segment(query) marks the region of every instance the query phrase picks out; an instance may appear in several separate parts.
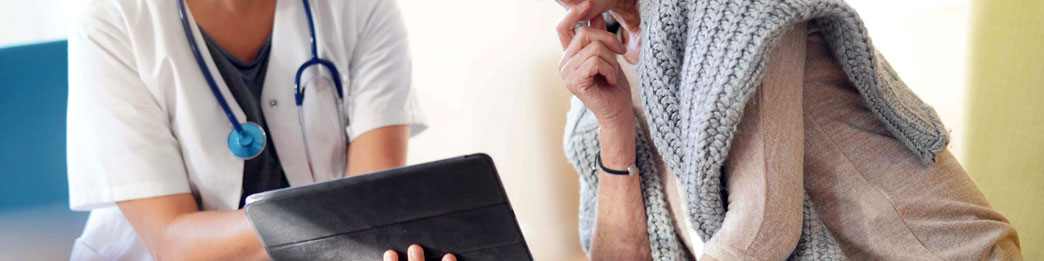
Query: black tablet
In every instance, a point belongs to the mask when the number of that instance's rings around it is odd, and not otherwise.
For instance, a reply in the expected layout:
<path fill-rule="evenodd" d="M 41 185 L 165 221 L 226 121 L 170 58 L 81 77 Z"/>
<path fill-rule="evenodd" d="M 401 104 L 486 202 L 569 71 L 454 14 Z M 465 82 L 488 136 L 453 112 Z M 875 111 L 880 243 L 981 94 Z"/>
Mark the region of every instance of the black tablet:
<path fill-rule="evenodd" d="M 415 243 L 424 246 L 426 260 L 440 260 L 445 253 L 453 253 L 461 260 L 533 260 L 491 158 L 484 154 L 474 154 L 310 185 L 281 189 L 248 196 L 245 212 L 258 234 L 269 255 L 276 260 L 381 260 L 384 251 L 391 249 L 398 250 L 403 261 L 407 246 Z"/>

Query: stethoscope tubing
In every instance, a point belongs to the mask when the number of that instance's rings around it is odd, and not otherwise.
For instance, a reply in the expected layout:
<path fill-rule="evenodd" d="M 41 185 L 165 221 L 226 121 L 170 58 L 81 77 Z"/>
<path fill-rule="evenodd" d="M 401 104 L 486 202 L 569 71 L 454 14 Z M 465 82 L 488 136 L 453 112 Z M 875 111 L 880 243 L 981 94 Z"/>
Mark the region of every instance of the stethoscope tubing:
<path fill-rule="evenodd" d="M 206 65 L 191 29 L 183 0 L 177 0 L 182 25 L 195 59 L 205 78 L 209 87 L 234 129 L 234 133 L 230 134 L 229 149 L 237 156 L 246 159 L 253 158 L 262 152 L 267 144 L 267 137 L 262 128 L 253 123 L 245 123 L 251 125 L 251 131 L 246 131 L 233 113 L 227 101 L 221 93 L 213 76 Z M 346 119 L 344 109 L 344 94 L 339 72 L 333 62 L 319 58 L 314 20 L 308 0 L 302 0 L 308 21 L 311 50 L 311 58 L 299 67 L 295 75 L 294 89 L 295 104 L 297 108 L 302 140 L 307 164 L 314 183 L 317 181 L 312 162 L 309 148 L 305 118 L 303 113 L 304 91 L 301 85 L 301 78 L 305 70 L 312 66 L 319 66 L 329 70 L 337 93 L 337 101 L 338 119 L 341 129 L 345 128 L 350 121 Z M 237 150 L 233 142 L 233 137 L 246 139 L 247 143 L 255 141 L 260 142 L 261 147 L 255 154 L 245 157 L 236 153 L 244 149 Z M 254 137 L 250 134 L 255 134 L 259 137 Z M 247 146 L 245 143 L 239 146 Z"/>
<path fill-rule="evenodd" d="M 337 93 L 338 122 L 341 129 L 345 128 L 345 116 L 343 103 L 344 95 L 340 78 L 340 74 L 336 67 L 331 61 L 319 58 L 314 20 L 311 10 L 310 4 L 308 0 L 302 0 L 309 27 L 311 51 L 312 57 L 299 67 L 295 75 L 294 87 L 295 103 L 298 109 L 299 121 L 302 137 L 302 142 L 305 152 L 307 161 L 307 165 L 312 175 L 313 182 L 317 181 L 311 156 L 310 151 L 306 128 L 305 118 L 303 113 L 304 91 L 301 84 L 301 78 L 305 70 L 310 67 L 318 65 L 330 71 L 332 80 Z"/>
<path fill-rule="evenodd" d="M 297 106 L 302 106 L 304 93 L 300 87 L 300 80 L 303 73 L 307 68 L 313 65 L 318 64 L 330 70 L 338 96 L 342 101 L 344 97 L 342 89 L 342 85 L 340 81 L 339 73 L 334 64 L 327 60 L 319 59 L 316 35 L 314 21 L 310 6 L 308 0 L 302 0 L 309 27 L 311 51 L 312 58 L 299 67 L 295 77 L 295 101 Z"/>
<path fill-rule="evenodd" d="M 226 116 L 236 132 L 243 133 L 244 131 L 237 118 L 233 113 L 217 86 L 216 82 L 205 63 L 189 24 L 187 15 L 183 0 L 177 0 L 178 7 L 182 25 L 195 59 L 199 66 L 207 82 L 210 89 L 217 100 Z"/>

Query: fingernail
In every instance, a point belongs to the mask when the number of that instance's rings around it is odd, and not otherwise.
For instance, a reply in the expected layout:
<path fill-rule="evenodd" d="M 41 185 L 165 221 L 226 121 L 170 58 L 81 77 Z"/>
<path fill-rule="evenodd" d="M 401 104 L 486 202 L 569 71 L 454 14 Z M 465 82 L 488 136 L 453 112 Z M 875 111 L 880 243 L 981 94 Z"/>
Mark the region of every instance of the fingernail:
<path fill-rule="evenodd" d="M 398 261 L 397 254 L 394 250 L 386 250 L 388 251 L 384 252 L 384 260 L 389 261 L 389 260 L 394 261 Z"/>
<path fill-rule="evenodd" d="M 408 249 L 408 255 L 411 260 L 422 260 L 423 256 L 423 251 L 422 247 L 416 244 L 412 244 Z"/>
<path fill-rule="evenodd" d="M 455 255 L 451 254 L 447 254 L 443 257 L 442 261 L 456 261 L 456 259 Z"/>

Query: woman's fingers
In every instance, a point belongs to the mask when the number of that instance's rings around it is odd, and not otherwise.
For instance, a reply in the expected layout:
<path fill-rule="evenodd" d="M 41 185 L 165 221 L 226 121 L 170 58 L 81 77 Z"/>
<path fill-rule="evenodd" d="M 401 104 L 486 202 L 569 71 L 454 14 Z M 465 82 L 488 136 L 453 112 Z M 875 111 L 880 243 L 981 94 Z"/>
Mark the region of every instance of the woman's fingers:
<path fill-rule="evenodd" d="M 598 41 L 587 46 L 576 55 L 569 59 L 564 61 L 564 63 L 560 69 L 560 73 L 565 81 L 577 74 L 577 69 L 586 61 L 592 58 L 597 58 L 603 61 L 607 68 L 598 68 L 600 72 L 605 72 L 604 74 L 598 73 L 605 77 L 607 83 L 614 86 L 618 83 L 619 79 L 618 69 L 619 65 L 614 54 Z M 595 75 L 587 75 L 581 73 L 580 77 L 593 78 Z"/>
<path fill-rule="evenodd" d="M 607 24 L 604 17 L 601 12 L 599 14 L 595 16 L 589 20 L 588 27 L 596 29 L 600 29 L 602 31 L 607 31 Z"/>
<path fill-rule="evenodd" d="M 423 249 L 420 245 L 416 244 L 414 244 L 409 246 L 407 251 L 408 259 L 410 261 L 424 261 L 424 258 Z"/>
<path fill-rule="evenodd" d="M 598 57 L 605 61 L 609 64 L 614 67 L 619 67 L 616 57 L 616 54 L 609 50 L 605 45 L 600 42 L 595 42 L 590 44 L 579 52 L 578 55 L 580 57 Z"/>
<path fill-rule="evenodd" d="M 594 42 L 601 42 L 615 54 L 622 54 L 626 53 L 626 46 L 618 39 L 616 35 L 603 29 L 588 27 L 580 27 L 577 31 L 576 37 L 572 38 L 572 41 L 565 47 L 564 54 L 566 57 L 575 55 L 579 50 Z"/>
<path fill-rule="evenodd" d="M 604 21 L 602 17 L 602 13 L 609 11 L 610 7 L 617 1 L 611 0 L 557 0 L 567 11 L 565 15 L 556 27 L 562 47 L 565 48 L 572 40 L 575 36 L 575 26 L 581 21 L 591 21 L 591 26 L 600 27 L 604 30 Z"/>
<path fill-rule="evenodd" d="M 589 19 L 589 14 L 591 11 L 591 5 L 585 2 L 579 2 L 581 3 L 566 5 L 567 11 L 566 15 L 560 21 L 556 27 L 562 48 L 566 48 L 573 39 L 575 34 L 574 29 L 577 24 L 581 21 Z"/>
<path fill-rule="evenodd" d="M 597 16 L 596 18 L 591 20 L 592 27 L 581 27 L 576 30 L 576 34 L 565 48 L 563 58 L 560 63 L 559 72 L 563 79 L 568 79 L 573 72 L 582 62 L 593 56 L 599 56 L 609 64 L 614 66 L 618 66 L 615 55 L 626 53 L 626 48 L 614 34 L 605 31 L 605 23 L 601 16 Z M 612 85 L 616 85 L 618 81 L 615 70 L 605 70 L 609 73 L 601 74 L 606 78 L 606 82 Z M 574 13 L 571 11 L 567 17 Z"/>
<path fill-rule="evenodd" d="M 398 261 L 398 255 L 396 251 L 392 250 L 388 250 L 384 252 L 383 259 L 385 261 Z"/>
<path fill-rule="evenodd" d="M 566 80 L 568 89 L 575 95 L 583 100 L 586 96 L 590 95 L 590 90 L 597 88 L 604 88 L 598 85 L 594 76 L 601 74 L 604 75 L 611 75 L 613 76 L 605 77 L 607 82 L 611 79 L 614 79 L 617 72 L 609 63 L 598 57 L 590 57 L 583 61 L 577 62 L 579 65 L 575 72 Z"/>
<path fill-rule="evenodd" d="M 605 31 L 594 29 L 583 28 L 578 35 L 565 51 L 561 62 L 560 63 L 560 72 L 564 70 L 566 63 L 579 53 L 582 50 L 587 49 L 596 44 L 603 48 L 598 48 L 599 51 L 606 51 L 605 55 L 611 55 L 622 54 L 626 52 L 626 47 L 612 34 Z M 615 58 L 611 58 L 610 60 L 615 60 Z"/>
<path fill-rule="evenodd" d="M 575 70 L 582 62 L 592 56 L 597 56 L 608 62 L 612 65 L 619 65 L 616 61 L 616 55 L 600 42 L 593 42 L 582 49 L 576 54 L 563 59 L 560 65 L 560 73 L 563 74 L 563 79 L 568 74 Z"/>
<path fill-rule="evenodd" d="M 614 86 L 617 84 L 616 80 L 617 74 L 616 76 L 617 71 L 615 67 L 609 62 L 597 56 L 592 56 L 583 62 L 578 69 L 581 76 L 592 78 L 598 75 L 602 75 L 610 85 Z"/>
<path fill-rule="evenodd" d="M 599 75 L 603 77 L 607 84 L 614 86 L 618 84 L 617 72 L 616 68 L 619 66 L 615 59 L 615 56 L 607 56 L 597 55 L 597 53 L 592 53 L 591 55 L 583 56 L 587 58 L 580 64 L 580 71 L 582 76 L 585 77 L 593 78 Z M 594 67 L 589 69 L 585 69 L 582 67 L 586 64 Z"/>

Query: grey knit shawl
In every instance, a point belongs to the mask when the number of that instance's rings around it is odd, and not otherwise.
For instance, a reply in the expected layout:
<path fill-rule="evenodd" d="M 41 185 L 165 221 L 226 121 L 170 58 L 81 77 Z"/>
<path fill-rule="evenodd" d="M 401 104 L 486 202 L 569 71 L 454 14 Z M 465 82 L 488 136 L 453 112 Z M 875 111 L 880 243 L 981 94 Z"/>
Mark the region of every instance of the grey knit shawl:
<path fill-rule="evenodd" d="M 684 256 L 664 196 L 663 185 L 653 157 L 660 156 L 682 183 L 686 212 L 701 239 L 705 242 L 720 229 L 725 216 L 727 194 L 721 174 L 731 141 L 746 102 L 761 80 L 766 58 L 777 39 L 789 25 L 811 20 L 817 24 L 845 73 L 864 99 L 868 108 L 881 120 L 895 138 L 901 142 L 925 165 L 933 163 L 935 154 L 947 146 L 947 134 L 934 111 L 911 92 L 872 45 L 865 28 L 854 10 L 841 0 L 639 0 L 643 43 L 638 68 L 641 97 L 650 133 L 638 128 L 636 163 L 641 171 L 641 184 L 646 211 L 649 242 L 654 260 L 673 260 Z M 593 159 L 599 151 L 597 121 L 575 97 L 568 116 L 564 142 L 565 153 L 581 176 L 580 228 L 581 242 L 585 250 L 589 250 L 597 200 L 598 172 Z M 844 259 L 837 242 L 817 216 L 807 192 L 804 198 L 804 219 L 799 243 L 790 256 L 791 260 L 835 260 Z M 650 139 L 655 145 L 656 151 L 649 145 Z"/>

